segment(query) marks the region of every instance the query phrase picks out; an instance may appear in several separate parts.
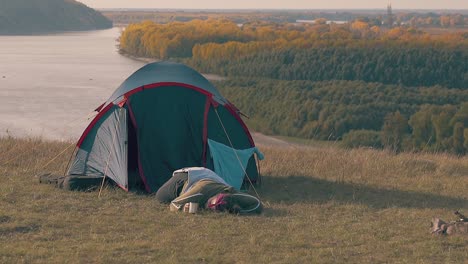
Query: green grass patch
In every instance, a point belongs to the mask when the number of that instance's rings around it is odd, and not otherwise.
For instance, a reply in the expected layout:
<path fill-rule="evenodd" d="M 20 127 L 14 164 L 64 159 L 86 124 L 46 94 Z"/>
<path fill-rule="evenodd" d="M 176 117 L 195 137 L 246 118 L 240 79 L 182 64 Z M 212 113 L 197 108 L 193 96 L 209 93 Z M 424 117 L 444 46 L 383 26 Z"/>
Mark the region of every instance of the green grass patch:
<path fill-rule="evenodd" d="M 39 183 L 35 175 L 45 172 L 63 173 L 72 149 L 43 168 L 55 156 L 68 147 L 69 143 L 3 138 L 0 142 L 0 244 L 0 262 L 6 263 L 215 263 L 464 263 L 468 258 L 468 240 L 464 237 L 436 237 L 428 234 L 431 217 L 453 220 L 452 211 L 458 210 L 468 214 L 468 157 L 461 158 L 443 154 L 394 154 L 369 149 L 347 150 L 336 148 L 277 148 L 259 145 L 267 158 L 260 165 L 264 184 L 257 189 L 266 206 L 264 213 L 257 216 L 242 216 L 204 212 L 194 215 L 170 212 L 167 206 L 157 203 L 153 196 L 127 192 L 107 186 L 99 199 L 98 192 L 70 192 Z"/>

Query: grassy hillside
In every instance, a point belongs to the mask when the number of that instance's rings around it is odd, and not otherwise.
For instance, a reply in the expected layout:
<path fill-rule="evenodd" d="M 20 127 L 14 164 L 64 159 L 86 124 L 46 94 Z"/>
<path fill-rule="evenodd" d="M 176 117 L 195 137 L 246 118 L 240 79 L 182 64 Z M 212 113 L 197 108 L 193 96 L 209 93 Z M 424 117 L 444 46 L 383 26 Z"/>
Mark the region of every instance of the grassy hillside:
<path fill-rule="evenodd" d="M 260 164 L 264 177 L 263 186 L 257 190 L 266 205 L 264 215 L 249 217 L 209 213 L 193 215 L 169 212 L 167 207 L 159 204 L 150 196 L 126 193 L 119 189 L 105 188 L 100 199 L 97 192 L 70 192 L 39 184 L 34 175 L 45 171 L 62 173 L 68 160 L 68 153 L 55 160 L 45 168 L 40 169 L 70 144 L 64 143 L 4 138 L 0 140 L 0 230 L 0 261 L 4 263 L 20 262 L 35 263 L 87 263 L 106 262 L 131 263 L 323 263 L 461 263 L 468 259 L 468 240 L 464 237 L 434 237 L 429 234 L 430 219 L 436 216 L 446 220 L 453 220 L 452 211 L 458 209 L 468 214 L 468 157 L 458 158 L 453 156 L 432 154 L 404 154 L 396 155 L 368 149 L 343 150 L 332 147 L 279 147 L 259 146 L 267 158 Z"/>
<path fill-rule="evenodd" d="M 108 28 L 112 27 L 112 22 L 100 13 L 74 0 L 17 0 L 11 1 L 10 0 L 0 2 L 0 34 L 26 34 L 41 33 L 61 31 L 66 31 L 87 30 Z"/>

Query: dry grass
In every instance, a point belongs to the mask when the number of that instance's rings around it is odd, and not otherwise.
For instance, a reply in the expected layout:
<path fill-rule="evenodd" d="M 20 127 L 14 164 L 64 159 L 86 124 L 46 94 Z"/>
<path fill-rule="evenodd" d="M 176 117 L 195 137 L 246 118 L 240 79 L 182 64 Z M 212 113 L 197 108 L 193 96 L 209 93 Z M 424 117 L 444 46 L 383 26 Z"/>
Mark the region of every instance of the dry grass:
<path fill-rule="evenodd" d="M 40 168 L 70 144 L 65 143 L 3 138 L 0 142 L 0 242 L 0 263 L 7 263 L 271 263 L 466 263 L 468 256 L 468 240 L 464 237 L 434 237 L 429 234 L 430 217 L 438 216 L 446 220 L 453 219 L 452 210 L 459 209 L 468 214 L 468 157 L 458 158 L 449 155 L 411 154 L 393 155 L 385 152 L 372 150 L 346 150 L 331 148 L 287 148 L 260 146 L 267 158 L 261 165 L 264 182 L 258 190 L 267 207 L 262 215 L 249 217 L 207 213 L 192 215 L 171 212 L 164 206 L 159 204 L 150 196 L 124 192 L 119 189 L 106 188 L 99 200 L 96 192 L 70 192 L 39 184 L 34 175 L 46 171 L 63 174 L 71 149 L 44 169 Z"/>

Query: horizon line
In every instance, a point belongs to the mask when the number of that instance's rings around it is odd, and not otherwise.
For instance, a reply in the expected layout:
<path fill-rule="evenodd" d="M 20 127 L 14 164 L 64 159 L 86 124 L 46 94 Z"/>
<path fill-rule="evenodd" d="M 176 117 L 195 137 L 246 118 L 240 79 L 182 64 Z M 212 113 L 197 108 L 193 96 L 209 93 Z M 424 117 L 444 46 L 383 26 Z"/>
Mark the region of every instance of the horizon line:
<path fill-rule="evenodd" d="M 258 11 L 263 10 L 286 11 L 302 11 L 323 10 L 331 10 L 329 11 L 338 10 L 387 10 L 387 8 L 327 8 L 166 8 L 144 7 L 104 7 L 100 8 L 95 6 L 94 9 L 102 10 L 105 9 L 134 9 L 140 10 L 144 9 L 151 10 L 241 10 Z M 392 10 L 425 10 L 429 11 L 448 10 L 459 10 L 468 11 L 468 8 L 396 8 L 392 7 Z"/>

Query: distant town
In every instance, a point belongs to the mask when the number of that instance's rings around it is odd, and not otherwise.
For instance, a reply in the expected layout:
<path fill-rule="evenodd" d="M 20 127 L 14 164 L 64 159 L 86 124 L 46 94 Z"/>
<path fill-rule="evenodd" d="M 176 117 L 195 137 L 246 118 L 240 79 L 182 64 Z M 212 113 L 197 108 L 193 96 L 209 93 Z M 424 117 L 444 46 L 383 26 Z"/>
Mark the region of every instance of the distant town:
<path fill-rule="evenodd" d="M 238 24 L 242 24 L 254 21 L 262 21 L 280 23 L 328 23 L 342 24 L 358 20 L 364 21 L 373 25 L 410 26 L 432 28 L 463 28 L 468 26 L 468 9 L 458 10 L 416 10 L 396 9 L 389 5 L 385 8 L 379 9 L 343 9 L 329 10 L 325 9 L 303 10 L 276 10 L 270 9 L 256 10 L 240 9 L 236 10 L 200 9 L 99 9 L 103 14 L 114 22 L 115 25 L 126 25 L 132 23 L 137 23 L 146 20 L 152 21 L 156 23 L 168 23 L 176 21 L 185 22 L 196 19 L 221 18 L 230 20 Z"/>

